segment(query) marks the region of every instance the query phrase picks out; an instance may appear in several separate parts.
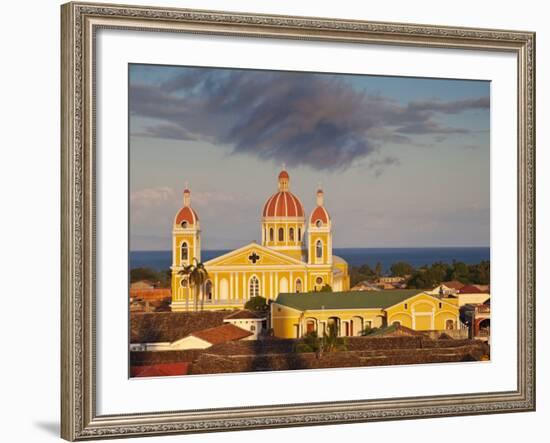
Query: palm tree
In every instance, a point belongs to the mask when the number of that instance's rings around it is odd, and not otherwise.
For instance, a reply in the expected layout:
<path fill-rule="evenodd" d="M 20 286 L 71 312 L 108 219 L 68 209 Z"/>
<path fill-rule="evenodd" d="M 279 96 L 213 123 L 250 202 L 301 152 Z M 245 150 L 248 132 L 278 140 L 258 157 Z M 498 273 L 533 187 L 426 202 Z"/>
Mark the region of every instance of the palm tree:
<path fill-rule="evenodd" d="M 198 298 L 200 293 L 200 289 L 205 283 L 209 276 L 207 271 L 202 262 L 199 262 L 195 257 L 192 263 L 183 267 L 184 268 L 177 273 L 180 275 L 184 275 L 188 277 L 188 281 L 190 286 L 193 290 L 194 294 L 194 307 L 195 311 L 198 311 Z M 204 299 L 204 294 L 203 292 L 201 303 L 201 308 L 202 310 Z"/>

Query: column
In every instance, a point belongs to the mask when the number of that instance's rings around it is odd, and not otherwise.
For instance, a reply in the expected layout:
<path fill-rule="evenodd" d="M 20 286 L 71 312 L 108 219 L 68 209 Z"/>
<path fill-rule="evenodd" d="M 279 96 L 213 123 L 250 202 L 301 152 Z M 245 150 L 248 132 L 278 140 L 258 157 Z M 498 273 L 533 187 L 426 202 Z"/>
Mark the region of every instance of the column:
<path fill-rule="evenodd" d="M 215 302 L 219 302 L 219 298 L 218 279 L 218 274 L 216 271 L 215 275 L 214 288 L 213 294 L 213 298 Z"/>
<path fill-rule="evenodd" d="M 293 277 L 293 273 L 294 272 L 290 271 L 289 280 L 289 292 L 293 293 L 294 291 L 295 293 L 295 286 Z"/>

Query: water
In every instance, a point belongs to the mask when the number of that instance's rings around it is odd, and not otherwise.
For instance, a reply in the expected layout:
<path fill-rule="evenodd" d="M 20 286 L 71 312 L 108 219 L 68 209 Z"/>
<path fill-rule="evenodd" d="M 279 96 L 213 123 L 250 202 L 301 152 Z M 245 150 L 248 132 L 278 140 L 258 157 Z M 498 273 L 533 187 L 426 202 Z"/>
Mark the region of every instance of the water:
<path fill-rule="evenodd" d="M 426 265 L 430 265 L 436 262 L 443 262 L 450 263 L 454 260 L 463 262 L 467 264 L 475 264 L 481 261 L 490 259 L 490 247 L 442 247 L 440 248 L 334 248 L 333 253 L 343 258 L 352 266 L 367 264 L 372 267 L 376 266 L 377 261 L 381 263 L 383 269 L 386 273 L 392 264 L 399 261 L 407 262 L 416 268 Z M 171 251 L 130 251 L 130 268 L 147 267 L 159 271 L 168 269 L 171 265 Z M 230 251 L 228 250 L 203 250 L 201 260 L 206 261 Z"/>

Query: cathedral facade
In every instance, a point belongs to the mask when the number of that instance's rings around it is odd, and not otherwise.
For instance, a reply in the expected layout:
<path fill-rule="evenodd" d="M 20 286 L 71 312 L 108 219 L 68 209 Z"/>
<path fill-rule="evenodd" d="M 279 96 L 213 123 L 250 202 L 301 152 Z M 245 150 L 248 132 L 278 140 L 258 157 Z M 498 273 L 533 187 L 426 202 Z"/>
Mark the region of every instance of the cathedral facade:
<path fill-rule="evenodd" d="M 301 201 L 290 191 L 290 176 L 284 169 L 278 176 L 278 191 L 268 198 L 264 204 L 261 221 L 261 244 L 253 242 L 203 263 L 208 273 L 208 278 L 200 288 L 193 288 L 186 276 L 180 273 L 184 266 L 201 261 L 200 223 L 198 215 L 191 205 L 191 194 L 189 189 L 184 190 L 183 205 L 174 218 L 172 241 L 172 311 L 194 310 L 196 293 L 201 308 L 206 310 L 242 308 L 251 297 L 260 296 L 274 301 L 280 293 L 305 293 L 331 288 L 334 292 L 349 290 L 348 264 L 341 258 L 332 254 L 333 233 L 332 220 L 324 204 L 324 191 L 319 188 L 316 192 L 316 207 L 307 218 Z"/>

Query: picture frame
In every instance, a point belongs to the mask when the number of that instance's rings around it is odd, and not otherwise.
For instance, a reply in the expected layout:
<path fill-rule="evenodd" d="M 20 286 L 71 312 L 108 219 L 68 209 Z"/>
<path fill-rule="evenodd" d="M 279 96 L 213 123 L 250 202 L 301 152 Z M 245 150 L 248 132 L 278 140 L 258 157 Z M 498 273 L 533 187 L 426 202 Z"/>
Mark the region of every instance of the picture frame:
<path fill-rule="evenodd" d="M 406 419 L 531 411 L 535 410 L 535 34 L 530 32 L 302 17 L 274 16 L 242 13 L 99 4 L 72 2 L 61 7 L 62 31 L 62 91 L 61 138 L 62 142 L 61 211 L 62 264 L 61 343 L 61 436 L 70 441 L 103 438 L 175 434 Z M 385 45 L 416 48 L 461 49 L 514 54 L 517 58 L 517 297 L 517 389 L 504 391 L 340 401 L 299 403 L 260 406 L 156 411 L 145 413 L 124 412 L 116 414 L 101 415 L 97 413 L 96 334 L 97 319 L 96 280 L 97 262 L 96 187 L 100 177 L 96 168 L 96 34 L 101 28 L 126 32 L 183 33 L 232 37 L 248 37 L 283 40 Z"/>

